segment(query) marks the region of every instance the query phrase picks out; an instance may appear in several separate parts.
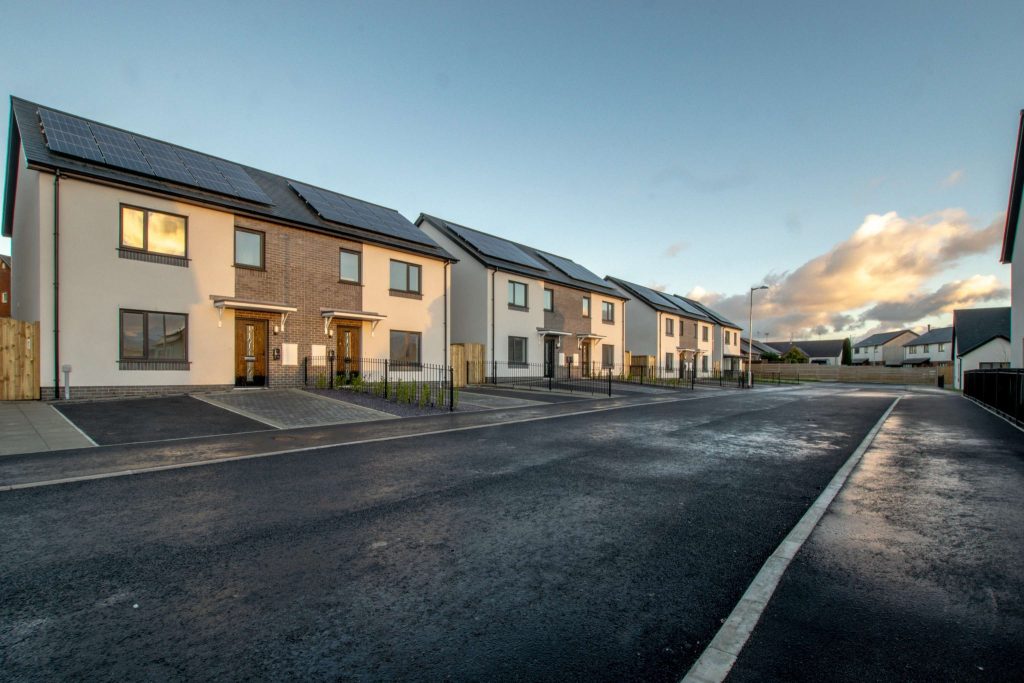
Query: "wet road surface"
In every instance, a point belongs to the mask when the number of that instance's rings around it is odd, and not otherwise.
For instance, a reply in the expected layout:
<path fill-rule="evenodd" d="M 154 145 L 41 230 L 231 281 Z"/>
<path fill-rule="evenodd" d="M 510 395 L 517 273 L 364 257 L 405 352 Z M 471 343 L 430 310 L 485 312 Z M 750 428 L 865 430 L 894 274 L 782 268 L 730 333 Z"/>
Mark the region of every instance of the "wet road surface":
<path fill-rule="evenodd" d="M 758 569 L 892 401 L 886 393 L 817 388 L 786 392 L 756 392 L 631 407 L 555 419 L 349 446 L 128 477 L 5 492 L 0 499 L 0 675 L 4 680 L 244 678 L 384 679 L 677 680 L 699 655 Z"/>
<path fill-rule="evenodd" d="M 903 398 L 830 508 L 790 566 L 728 680 L 847 681 L 1021 681 L 1024 672 L 1024 433 L 959 397 L 912 395 Z"/>

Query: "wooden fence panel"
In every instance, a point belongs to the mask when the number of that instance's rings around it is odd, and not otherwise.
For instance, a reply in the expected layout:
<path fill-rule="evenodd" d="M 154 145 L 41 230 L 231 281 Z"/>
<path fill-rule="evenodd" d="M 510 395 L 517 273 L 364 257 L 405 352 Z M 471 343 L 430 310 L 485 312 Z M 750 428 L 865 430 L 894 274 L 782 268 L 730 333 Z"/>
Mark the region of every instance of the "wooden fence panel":
<path fill-rule="evenodd" d="M 940 367 L 895 367 L 873 366 L 834 366 L 807 364 L 761 363 L 752 365 L 752 370 L 755 380 L 769 381 L 776 377 L 785 380 L 831 381 L 839 382 L 896 384 L 937 386 L 940 374 L 945 378 L 946 386 L 951 386 L 952 374 L 952 366 Z"/>
<path fill-rule="evenodd" d="M 0 318 L 0 400 L 35 400 L 39 398 L 39 322 L 25 322 L 7 318 Z"/>
<path fill-rule="evenodd" d="M 485 378 L 484 355 L 484 345 L 475 343 L 457 343 L 451 345 L 451 363 L 453 367 L 454 385 L 458 387 L 464 387 L 468 384 L 483 384 Z"/>

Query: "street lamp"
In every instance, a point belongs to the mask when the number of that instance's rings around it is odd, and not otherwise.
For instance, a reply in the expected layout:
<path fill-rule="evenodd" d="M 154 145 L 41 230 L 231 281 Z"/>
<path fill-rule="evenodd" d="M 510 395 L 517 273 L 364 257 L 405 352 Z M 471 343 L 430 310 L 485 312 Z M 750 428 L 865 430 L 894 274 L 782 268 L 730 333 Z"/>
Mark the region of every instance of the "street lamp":
<path fill-rule="evenodd" d="M 759 290 L 768 289 L 767 284 L 750 288 L 750 304 L 748 322 L 748 369 L 747 374 L 748 384 L 748 388 L 752 388 L 752 351 L 753 337 L 752 312 L 753 292 Z"/>

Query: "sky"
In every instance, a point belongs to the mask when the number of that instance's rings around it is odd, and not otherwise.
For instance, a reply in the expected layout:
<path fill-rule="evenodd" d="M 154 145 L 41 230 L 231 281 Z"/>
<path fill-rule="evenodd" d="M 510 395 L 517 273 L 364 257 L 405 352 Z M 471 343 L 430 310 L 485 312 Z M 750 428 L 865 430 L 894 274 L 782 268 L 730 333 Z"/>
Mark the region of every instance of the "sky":
<path fill-rule="evenodd" d="M 1024 2 L 1008 2 L 540 2 L 200 3 L 0 2 L 0 91 L 397 209 L 412 221 L 423 211 L 574 259 L 594 272 L 700 298 L 746 328 L 750 286 L 769 284 L 755 295 L 755 337 L 772 339 L 862 337 L 877 330 L 949 325 L 953 308 L 1008 305 L 1009 267 L 998 261 L 1019 113 L 1024 104 L 1019 65 L 1024 64 Z M 0 253 L 10 253 L 10 240 L 0 239 Z"/>

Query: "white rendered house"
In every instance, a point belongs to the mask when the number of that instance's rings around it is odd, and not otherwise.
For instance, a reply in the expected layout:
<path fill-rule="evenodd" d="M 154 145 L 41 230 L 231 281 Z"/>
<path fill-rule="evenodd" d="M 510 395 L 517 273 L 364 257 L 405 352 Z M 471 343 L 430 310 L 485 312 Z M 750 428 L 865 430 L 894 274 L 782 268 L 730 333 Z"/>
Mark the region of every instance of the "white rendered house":
<path fill-rule="evenodd" d="M 955 388 L 962 388 L 963 373 L 972 370 L 1011 367 L 1012 350 L 1010 339 L 1011 311 L 1010 307 L 996 307 L 992 308 L 960 309 L 954 311 L 953 337 L 954 383 Z"/>

